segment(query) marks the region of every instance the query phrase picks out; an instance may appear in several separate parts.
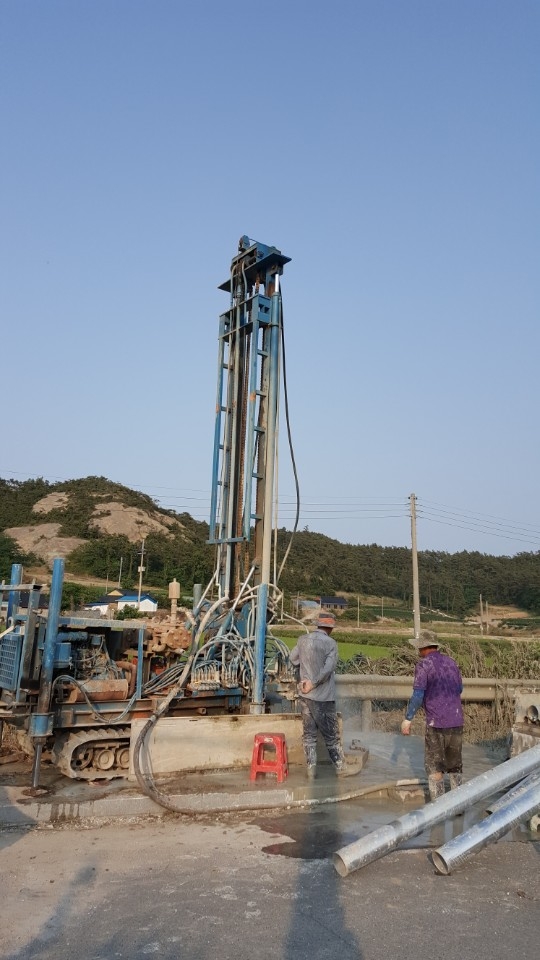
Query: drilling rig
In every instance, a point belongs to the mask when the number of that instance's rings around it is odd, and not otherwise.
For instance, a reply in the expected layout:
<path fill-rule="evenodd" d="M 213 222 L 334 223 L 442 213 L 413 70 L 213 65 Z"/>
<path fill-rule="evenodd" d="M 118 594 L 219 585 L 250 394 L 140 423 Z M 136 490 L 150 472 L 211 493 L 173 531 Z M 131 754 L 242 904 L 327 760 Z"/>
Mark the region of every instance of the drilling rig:
<path fill-rule="evenodd" d="M 66 776 L 82 779 L 127 776 L 133 720 L 147 720 L 136 746 L 136 754 L 160 717 L 179 718 L 198 714 L 265 713 L 270 695 L 294 700 L 296 684 L 286 645 L 271 632 L 282 598 L 278 583 L 287 552 L 279 567 L 275 538 L 277 518 L 275 498 L 279 415 L 284 354 L 283 311 L 280 278 L 289 259 L 277 249 L 242 236 L 227 279 L 219 288 L 229 295 L 229 307 L 220 317 L 209 542 L 215 547 L 215 566 L 212 578 L 184 619 L 190 639 L 186 651 L 171 651 L 161 674 L 150 675 L 148 654 L 149 632 L 140 622 L 62 615 L 63 559 L 54 560 L 47 614 L 41 610 L 41 588 L 34 583 L 24 585 L 22 567 L 14 563 L 9 584 L 0 584 L 0 599 L 7 595 L 6 627 L 0 635 L 0 720 L 25 731 L 33 746 L 32 787 L 38 788 L 42 750 L 50 750 L 52 759 Z M 28 606 L 22 610 L 19 600 L 23 591 L 28 591 Z"/>

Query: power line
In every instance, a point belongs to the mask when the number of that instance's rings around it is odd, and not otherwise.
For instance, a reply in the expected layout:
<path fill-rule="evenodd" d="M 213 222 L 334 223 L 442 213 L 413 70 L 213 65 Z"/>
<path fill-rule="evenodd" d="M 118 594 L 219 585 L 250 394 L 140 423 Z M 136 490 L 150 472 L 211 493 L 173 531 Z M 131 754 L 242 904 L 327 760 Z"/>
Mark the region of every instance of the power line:
<path fill-rule="evenodd" d="M 321 505 L 345 503 L 356 504 L 369 504 L 373 506 L 396 506 L 407 505 L 407 499 L 401 496 L 385 497 L 373 497 L 369 496 L 363 497 L 336 496 L 331 498 L 315 499 L 308 497 L 303 497 L 301 502 L 311 505 Z M 130 481 L 118 481 L 112 480 L 109 482 L 148 494 L 151 490 L 187 491 L 206 494 L 206 497 L 186 497 L 177 493 L 168 495 L 166 499 L 187 499 L 204 500 L 210 497 L 210 490 L 203 488 L 183 488 L 175 486 L 162 486 L 152 483 L 144 485 Z M 34 472 L 31 477 L 28 477 L 28 471 L 18 471 L 8 468 L 4 468 L 5 472 L 30 478 L 39 478 L 47 481 L 52 480 L 59 482 L 67 482 L 78 478 L 47 475 Z M 296 502 L 296 494 L 280 494 L 280 500 Z"/>
<path fill-rule="evenodd" d="M 540 526 L 457 508 L 434 501 L 422 499 L 417 499 L 417 514 L 419 519 L 480 534 L 533 545 L 540 544 Z M 325 521 L 355 521 L 401 519 L 409 515 L 408 497 L 377 497 L 339 496 L 328 498 L 321 495 L 317 498 L 303 497 L 300 517 L 304 522 Z M 202 488 L 183 488 L 153 484 L 148 486 L 117 481 L 110 481 L 137 491 L 155 500 L 162 509 L 171 509 L 178 513 L 189 512 L 192 519 L 202 522 L 208 521 L 210 498 L 210 492 Z M 279 519 L 283 521 L 295 515 L 295 497 L 289 494 L 281 494 L 278 505 Z M 68 482 L 71 478 L 36 474 L 35 478 L 58 482 Z M 11 476 L 16 475 L 28 478 L 28 471 L 6 470 Z M 152 496 L 153 491 L 171 491 Z M 193 510 L 194 504 L 201 504 L 200 509 Z M 204 494 L 197 497 L 191 494 Z"/>
<path fill-rule="evenodd" d="M 519 523 L 515 521 L 495 517 L 489 514 L 475 513 L 457 508 L 446 507 L 439 505 L 444 509 L 438 509 L 436 504 L 430 501 L 421 499 L 421 506 L 427 505 L 430 511 L 438 515 L 468 519 L 490 526 L 497 526 L 498 528 L 527 533 L 531 532 L 540 535 L 540 527 L 535 524 Z"/>
<path fill-rule="evenodd" d="M 417 516 L 430 522 L 465 530 L 475 533 L 480 533 L 509 540 L 521 542 L 529 544 L 540 544 L 540 539 L 536 539 L 532 538 L 528 539 L 514 535 L 499 533 L 489 529 L 485 529 L 470 526 L 452 521 L 440 519 L 422 513 Z"/>

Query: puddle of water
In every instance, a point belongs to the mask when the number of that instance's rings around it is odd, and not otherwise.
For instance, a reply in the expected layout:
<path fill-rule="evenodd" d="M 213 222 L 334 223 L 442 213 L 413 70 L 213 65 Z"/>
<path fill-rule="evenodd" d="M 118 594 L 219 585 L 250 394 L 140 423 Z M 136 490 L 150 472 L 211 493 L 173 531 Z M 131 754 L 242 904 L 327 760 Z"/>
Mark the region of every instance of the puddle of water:
<path fill-rule="evenodd" d="M 293 811 L 254 818 L 254 823 L 271 836 L 273 842 L 262 848 L 265 853 L 307 860 L 328 859 L 340 848 L 417 808 L 417 803 L 400 803 L 382 799 L 372 799 L 353 802 L 342 802 L 328 807 L 299 812 Z M 466 811 L 464 815 L 452 818 L 425 831 L 418 836 L 400 844 L 399 849 L 423 849 L 437 848 L 470 828 L 482 819 L 485 812 L 483 803 Z M 530 832 L 526 825 L 520 825 L 498 842 L 511 841 L 527 842 L 539 840 L 539 834 Z"/>
<path fill-rule="evenodd" d="M 359 837 L 352 827 L 350 831 L 345 824 L 341 823 L 336 810 L 309 811 L 287 815 L 278 815 L 274 818 L 256 821 L 260 828 L 274 837 L 278 834 L 280 839 L 262 848 L 265 853 L 307 860 L 330 858 L 336 850 L 347 843 L 352 842 Z"/>

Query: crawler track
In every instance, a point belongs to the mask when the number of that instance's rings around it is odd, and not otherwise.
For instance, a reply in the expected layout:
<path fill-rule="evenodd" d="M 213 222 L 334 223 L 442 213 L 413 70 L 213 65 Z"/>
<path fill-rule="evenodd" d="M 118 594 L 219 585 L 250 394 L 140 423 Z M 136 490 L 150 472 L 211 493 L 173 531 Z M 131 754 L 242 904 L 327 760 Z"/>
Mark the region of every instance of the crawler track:
<path fill-rule="evenodd" d="M 54 763 L 65 776 L 76 779 L 111 779 L 117 777 L 127 777 L 129 768 L 130 727 L 105 727 L 80 730 L 58 737 L 53 752 Z"/>

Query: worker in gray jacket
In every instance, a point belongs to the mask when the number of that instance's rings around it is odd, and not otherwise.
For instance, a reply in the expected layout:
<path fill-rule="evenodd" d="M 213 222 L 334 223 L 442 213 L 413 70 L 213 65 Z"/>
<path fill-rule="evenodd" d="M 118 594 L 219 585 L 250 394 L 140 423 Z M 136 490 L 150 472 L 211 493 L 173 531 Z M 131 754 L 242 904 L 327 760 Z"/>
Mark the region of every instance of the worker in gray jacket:
<path fill-rule="evenodd" d="M 309 779 L 314 779 L 316 775 L 317 751 L 317 735 L 319 730 L 325 742 L 331 760 L 338 775 L 345 774 L 345 761 L 335 704 L 335 673 L 338 657 L 337 645 L 331 634 L 335 624 L 334 615 L 327 613 L 321 613 L 316 623 L 316 629 L 311 633 L 300 637 L 297 644 L 291 652 L 290 657 L 293 664 L 299 666 L 300 680 L 298 687 L 303 726 L 303 743 L 307 764 L 307 774 Z"/>

